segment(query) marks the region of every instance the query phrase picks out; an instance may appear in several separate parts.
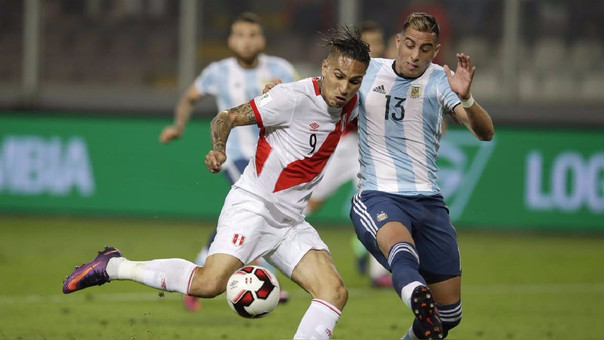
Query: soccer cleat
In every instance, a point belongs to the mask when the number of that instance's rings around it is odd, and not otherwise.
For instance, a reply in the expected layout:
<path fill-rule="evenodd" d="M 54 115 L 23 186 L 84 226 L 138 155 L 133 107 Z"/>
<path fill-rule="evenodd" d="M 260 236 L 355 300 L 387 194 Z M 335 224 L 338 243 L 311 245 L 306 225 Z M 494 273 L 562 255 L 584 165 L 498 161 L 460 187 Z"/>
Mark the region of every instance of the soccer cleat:
<path fill-rule="evenodd" d="M 198 311 L 201 307 L 201 300 L 194 296 L 190 295 L 185 295 L 183 298 L 183 304 L 188 311 L 194 312 Z"/>
<path fill-rule="evenodd" d="M 66 294 L 95 285 L 101 285 L 110 281 L 106 271 L 107 264 L 109 259 L 122 256 L 120 252 L 115 248 L 111 247 L 107 247 L 102 251 L 100 251 L 96 258 L 92 261 L 76 268 L 67 278 L 63 286 L 63 292 Z"/>
<path fill-rule="evenodd" d="M 421 326 L 423 334 L 422 334 L 425 339 L 443 339 L 443 334 L 442 323 L 432 295 L 430 289 L 423 285 L 421 285 L 415 288 L 411 296 L 411 308 Z"/>

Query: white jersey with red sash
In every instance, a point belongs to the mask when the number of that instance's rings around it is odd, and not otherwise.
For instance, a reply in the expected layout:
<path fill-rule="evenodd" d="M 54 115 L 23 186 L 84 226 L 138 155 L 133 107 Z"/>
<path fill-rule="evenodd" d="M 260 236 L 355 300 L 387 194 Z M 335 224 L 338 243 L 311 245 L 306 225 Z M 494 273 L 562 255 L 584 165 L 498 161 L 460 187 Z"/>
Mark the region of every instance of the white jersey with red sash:
<path fill-rule="evenodd" d="M 256 152 L 240 179 L 235 185 L 258 196 L 289 218 L 298 221 L 303 219 L 302 213 L 313 190 L 321 179 L 330 157 L 333 153 L 348 122 L 358 115 L 358 98 L 356 94 L 343 108 L 329 107 L 321 95 L 317 78 L 307 78 L 296 82 L 278 85 L 269 92 L 250 101 L 260 130 Z"/>

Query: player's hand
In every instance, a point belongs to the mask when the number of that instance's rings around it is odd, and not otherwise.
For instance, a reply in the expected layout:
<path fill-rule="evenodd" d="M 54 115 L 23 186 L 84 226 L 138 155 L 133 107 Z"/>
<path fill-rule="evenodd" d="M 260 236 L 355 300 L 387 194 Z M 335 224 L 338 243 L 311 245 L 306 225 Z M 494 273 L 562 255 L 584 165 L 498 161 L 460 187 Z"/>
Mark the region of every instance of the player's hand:
<path fill-rule="evenodd" d="M 457 53 L 457 67 L 454 74 L 453 74 L 448 66 L 444 64 L 444 70 L 447 76 L 451 89 L 462 99 L 468 99 L 470 96 L 470 89 L 473 77 L 476 69 L 475 66 L 472 66 L 470 56 L 468 56 L 463 53 Z"/>
<path fill-rule="evenodd" d="M 175 139 L 181 138 L 182 134 L 182 130 L 176 127 L 176 126 L 171 125 L 166 127 L 162 130 L 162 131 L 160 135 L 159 140 L 161 143 L 168 143 Z"/>
<path fill-rule="evenodd" d="M 274 87 L 279 84 L 283 82 L 282 81 L 281 79 L 274 79 L 267 83 L 263 89 L 263 94 L 267 93 L 269 91 Z"/>
<path fill-rule="evenodd" d="M 226 161 L 226 157 L 225 153 L 221 151 L 212 150 L 208 152 L 208 153 L 205 157 L 205 164 L 209 171 L 213 173 L 217 173 L 217 172 L 221 171 L 221 165 Z"/>

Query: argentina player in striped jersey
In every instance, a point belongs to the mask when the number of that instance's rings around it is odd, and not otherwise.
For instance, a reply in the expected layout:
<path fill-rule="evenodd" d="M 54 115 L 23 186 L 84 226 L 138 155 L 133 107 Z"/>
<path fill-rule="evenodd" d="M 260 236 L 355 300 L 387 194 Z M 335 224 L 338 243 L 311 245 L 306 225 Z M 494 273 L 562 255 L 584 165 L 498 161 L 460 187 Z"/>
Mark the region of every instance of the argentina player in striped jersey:
<path fill-rule="evenodd" d="M 457 53 L 457 67 L 454 74 L 446 65 L 442 67 L 431 62 L 439 51 L 439 27 L 433 16 L 425 13 L 413 13 L 404 22 L 402 31 L 397 36 L 397 59 L 372 59 L 359 93 L 361 104 L 358 121 L 360 162 L 360 192 L 354 197 L 350 215 L 358 237 L 370 253 L 386 268 L 392 272 L 393 285 L 396 292 L 415 315 L 414 322 L 402 339 L 440 339 L 446 337 L 450 329 L 458 325 L 462 318 L 461 299 L 461 266 L 456 231 L 452 224 L 437 182 L 438 167 L 436 163 L 444 116 L 449 113 L 454 120 L 465 125 L 479 140 L 488 141 L 493 137 L 494 129 L 490 116 L 472 97 L 470 90 L 475 70 L 468 55 Z"/>

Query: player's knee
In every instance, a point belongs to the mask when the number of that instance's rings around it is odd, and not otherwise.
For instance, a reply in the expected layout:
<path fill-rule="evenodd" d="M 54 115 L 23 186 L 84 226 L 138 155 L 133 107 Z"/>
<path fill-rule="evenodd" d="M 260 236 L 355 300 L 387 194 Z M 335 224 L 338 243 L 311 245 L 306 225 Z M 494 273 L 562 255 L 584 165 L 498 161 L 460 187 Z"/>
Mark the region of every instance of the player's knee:
<path fill-rule="evenodd" d="M 334 305 L 338 306 L 341 310 L 347 302 L 348 298 L 348 289 L 342 284 L 335 288 L 333 293 Z"/>
<path fill-rule="evenodd" d="M 207 273 L 204 272 L 203 267 L 198 267 L 189 288 L 189 294 L 199 297 L 206 298 L 212 298 L 223 293 L 226 289 L 226 285 L 228 278 L 216 277 L 209 277 Z"/>
<path fill-rule="evenodd" d="M 348 297 L 348 290 L 341 281 L 339 283 L 335 283 L 330 285 L 324 285 L 315 298 L 318 298 L 329 302 L 340 309 L 344 307 L 347 301 Z"/>
<path fill-rule="evenodd" d="M 461 321 L 462 317 L 462 313 L 461 300 L 455 303 L 450 305 L 439 305 L 438 307 L 439 313 L 441 320 L 444 333 L 444 337 L 447 337 L 448 331 L 459 325 Z"/>

